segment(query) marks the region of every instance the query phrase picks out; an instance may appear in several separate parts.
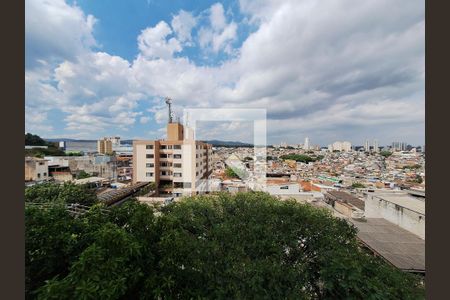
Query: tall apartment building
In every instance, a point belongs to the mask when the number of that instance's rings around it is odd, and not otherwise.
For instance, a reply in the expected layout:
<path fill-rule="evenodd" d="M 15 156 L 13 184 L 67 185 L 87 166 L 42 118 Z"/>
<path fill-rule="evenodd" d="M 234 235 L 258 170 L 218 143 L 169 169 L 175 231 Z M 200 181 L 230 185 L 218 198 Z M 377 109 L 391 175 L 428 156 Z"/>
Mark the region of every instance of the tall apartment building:
<path fill-rule="evenodd" d="M 212 145 L 199 141 L 195 141 L 192 129 L 184 126 L 176 122 L 169 121 L 167 125 L 167 140 L 141 140 L 133 141 L 133 182 L 156 182 L 158 194 L 171 194 L 175 196 L 200 194 L 208 190 L 208 180 L 212 172 Z"/>
<path fill-rule="evenodd" d="M 97 152 L 103 154 L 110 154 L 113 152 L 112 147 L 112 142 L 111 140 L 107 138 L 103 138 L 103 139 L 97 141 Z"/>
<path fill-rule="evenodd" d="M 304 141 L 304 144 L 303 149 L 305 150 L 309 150 L 310 148 L 310 146 L 309 137 L 306 137 Z"/>
<path fill-rule="evenodd" d="M 407 148 L 407 143 L 403 142 L 392 142 L 392 149 L 395 151 L 405 151 Z"/>
<path fill-rule="evenodd" d="M 378 140 L 374 139 L 376 140 L 373 140 L 373 151 L 375 152 L 379 152 L 379 145 Z"/>
<path fill-rule="evenodd" d="M 369 140 L 366 140 L 364 145 L 364 149 L 367 153 L 368 152 L 370 151 L 370 147 Z"/>
<path fill-rule="evenodd" d="M 341 151 L 345 151 L 347 152 L 352 150 L 352 146 L 350 142 L 346 141 L 340 142 L 342 141 L 337 141 L 332 144 L 328 146 L 329 151 L 335 151 L 333 150 Z"/>

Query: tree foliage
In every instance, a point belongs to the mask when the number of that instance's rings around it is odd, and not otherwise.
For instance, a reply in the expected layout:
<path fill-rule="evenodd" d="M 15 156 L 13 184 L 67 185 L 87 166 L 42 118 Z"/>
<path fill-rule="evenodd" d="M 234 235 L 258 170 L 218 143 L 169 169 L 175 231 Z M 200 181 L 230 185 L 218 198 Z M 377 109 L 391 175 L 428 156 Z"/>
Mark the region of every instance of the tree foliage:
<path fill-rule="evenodd" d="M 84 185 L 77 185 L 71 182 L 67 182 L 63 184 L 53 183 L 46 183 L 34 185 L 25 189 L 25 202 L 44 203 L 53 203 L 57 202 L 67 204 L 74 203 L 78 203 L 84 205 L 91 205 L 96 203 L 97 199 L 95 193 Z"/>
<path fill-rule="evenodd" d="M 282 154 L 281 159 L 286 160 L 294 160 L 298 162 L 300 162 L 307 163 L 316 161 L 316 159 L 310 156 L 301 154 L 286 154 L 288 155 L 283 155 Z"/>
<path fill-rule="evenodd" d="M 367 187 L 363 184 L 359 182 L 356 182 L 352 183 L 351 187 L 354 188 L 363 188 Z"/>
<path fill-rule="evenodd" d="M 245 177 L 245 175 L 244 171 L 238 169 L 236 170 L 231 169 L 233 168 L 227 167 L 225 170 L 225 175 L 230 178 L 241 178 Z"/>
<path fill-rule="evenodd" d="M 88 173 L 83 170 L 81 170 L 77 175 L 77 179 L 82 179 L 92 177 L 92 175 Z"/>
<path fill-rule="evenodd" d="M 386 158 L 387 158 L 392 155 L 392 152 L 388 151 L 381 151 L 380 154 L 381 155 L 385 157 Z"/>
<path fill-rule="evenodd" d="M 162 208 L 158 217 L 149 206 L 131 200 L 105 213 L 97 204 L 85 215 L 74 219 L 60 208 L 44 209 L 26 207 L 27 277 L 27 297 L 46 299 L 265 299 L 412 299 L 423 298 L 423 290 L 416 277 L 397 270 L 362 250 L 355 239 L 356 229 L 345 221 L 335 218 L 327 211 L 291 201 L 279 201 L 266 193 L 253 193 L 223 194 L 187 198 Z"/>
<path fill-rule="evenodd" d="M 48 143 L 40 137 L 37 135 L 32 134 L 30 133 L 26 133 L 25 136 L 25 145 L 36 146 L 48 146 Z"/>

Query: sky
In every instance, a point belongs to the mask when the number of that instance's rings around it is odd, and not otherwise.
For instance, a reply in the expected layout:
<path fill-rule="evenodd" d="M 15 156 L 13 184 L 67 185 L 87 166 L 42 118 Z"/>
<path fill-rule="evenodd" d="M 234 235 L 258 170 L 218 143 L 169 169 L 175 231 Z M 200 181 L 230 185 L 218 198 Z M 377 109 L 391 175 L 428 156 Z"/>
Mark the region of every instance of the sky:
<path fill-rule="evenodd" d="M 181 117 L 185 108 L 254 108 L 267 110 L 267 143 L 301 144 L 307 136 L 312 144 L 325 146 L 336 141 L 346 140 L 355 145 L 363 145 L 365 140 L 377 139 L 381 145 L 402 141 L 421 146 L 425 139 L 425 42 L 424 1 L 410 0 L 371 0 L 361 1 L 339 0 L 237 0 L 233 1 L 93 0 L 70 1 L 58 0 L 26 0 L 25 8 L 25 131 L 47 138 L 95 139 L 116 134 L 124 139 L 156 139 L 164 137 L 167 120 L 166 96 L 172 97 L 175 113 Z M 207 122 L 197 125 L 197 138 L 249 142 L 253 140 L 252 123 L 232 122 Z"/>

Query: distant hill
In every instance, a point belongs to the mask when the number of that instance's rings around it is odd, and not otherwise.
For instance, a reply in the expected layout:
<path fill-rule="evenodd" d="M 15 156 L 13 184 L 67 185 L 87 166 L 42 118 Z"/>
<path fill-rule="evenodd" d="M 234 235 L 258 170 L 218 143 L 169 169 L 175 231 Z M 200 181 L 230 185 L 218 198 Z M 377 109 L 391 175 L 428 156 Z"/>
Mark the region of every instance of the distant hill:
<path fill-rule="evenodd" d="M 43 139 L 49 142 L 58 142 L 62 141 L 69 142 L 96 142 L 96 140 L 85 140 L 79 139 L 61 138 L 45 138 Z"/>
<path fill-rule="evenodd" d="M 253 147 L 253 144 L 246 143 L 237 141 L 229 141 L 213 140 L 209 140 L 207 141 L 203 141 L 205 142 L 214 145 L 212 146 L 231 147 Z M 70 142 L 96 142 L 96 140 L 84 140 L 65 138 L 45 138 L 44 140 L 48 142 L 57 142 L 61 141 Z M 132 144 L 133 140 L 129 139 L 125 139 L 127 140 L 121 140 L 121 144 Z"/>
<path fill-rule="evenodd" d="M 229 141 L 213 140 L 209 140 L 204 142 L 214 145 L 213 146 L 232 147 L 253 147 L 253 144 L 246 143 L 235 141 Z"/>

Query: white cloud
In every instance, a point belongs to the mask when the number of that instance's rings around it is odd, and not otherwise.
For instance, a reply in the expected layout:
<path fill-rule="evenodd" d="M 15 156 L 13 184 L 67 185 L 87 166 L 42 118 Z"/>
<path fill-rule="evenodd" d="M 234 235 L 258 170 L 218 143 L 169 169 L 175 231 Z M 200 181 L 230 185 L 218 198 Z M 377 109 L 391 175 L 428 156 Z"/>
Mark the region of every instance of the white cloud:
<path fill-rule="evenodd" d="M 146 116 L 140 118 L 140 123 L 142 124 L 146 124 L 152 119 L 149 117 L 144 117 Z"/>
<path fill-rule="evenodd" d="M 98 21 L 91 15 L 86 15 L 78 6 L 68 4 L 63 0 L 31 0 L 25 2 L 25 31 L 26 53 L 26 64 L 29 69 L 38 64 L 38 61 L 51 62 L 74 59 L 78 55 L 85 53 L 93 47 L 98 45 L 92 34 L 94 25 Z"/>
<path fill-rule="evenodd" d="M 183 11 L 185 10 L 180 10 L 179 13 L 172 18 L 171 25 L 176 35 L 178 40 L 182 43 L 186 43 L 191 46 L 192 37 L 191 34 L 192 29 L 196 26 L 197 22 L 196 18 L 189 12 Z"/>
<path fill-rule="evenodd" d="M 226 24 L 226 19 L 225 17 L 223 5 L 220 3 L 214 3 L 210 8 L 210 14 L 209 18 L 212 26 L 215 31 L 219 31 L 225 28 Z"/>
<path fill-rule="evenodd" d="M 215 54 L 222 50 L 229 54 L 233 53 L 232 52 L 231 43 L 236 40 L 237 36 L 237 24 L 233 22 L 227 23 L 226 18 L 222 4 L 216 3 L 211 6 L 209 10 L 209 17 L 210 27 L 203 26 L 199 31 L 199 44 L 201 48 L 212 50 Z"/>
<path fill-rule="evenodd" d="M 145 57 L 152 58 L 157 58 L 168 59 L 172 57 L 174 53 L 179 52 L 182 50 L 181 44 L 176 38 L 172 37 L 167 40 L 167 37 L 172 34 L 172 31 L 167 23 L 161 20 L 155 27 L 149 27 L 143 30 L 138 37 L 138 47 L 141 52 Z"/>
<path fill-rule="evenodd" d="M 173 56 L 183 50 L 181 44 L 191 40 L 192 23 L 184 22 L 181 11 L 171 22 L 173 30 L 164 22 L 143 30 L 138 39 L 139 54 L 133 62 L 101 52 L 92 52 L 77 54 L 78 59 L 68 59 L 55 69 L 43 58 L 34 72 L 26 71 L 26 100 L 28 106 L 57 107 L 70 115 L 66 118 L 68 128 L 75 130 L 105 130 L 110 127 L 128 129 L 141 116 L 135 111 L 137 102 L 145 98 L 159 99 L 150 110 L 159 125 L 167 120 L 167 112 L 161 98 L 171 96 L 177 109 L 185 107 L 243 107 L 266 108 L 268 112 L 269 142 L 287 141 L 293 143 L 299 143 L 306 133 L 315 141 L 325 144 L 337 134 L 346 134 L 341 138 L 378 138 L 382 143 L 383 135 L 387 138 L 406 133 L 418 143 L 424 137 L 424 6 L 422 1 L 390 1 L 385 0 L 357 2 L 351 1 L 260 1 L 240 0 L 240 8 L 257 27 L 243 43 L 237 54 L 217 66 L 199 66 L 187 58 Z M 199 29 L 197 38 L 200 46 L 213 52 L 229 51 L 237 33 L 237 24 L 227 20 L 222 4 L 214 4 L 208 12 L 209 25 Z"/>

